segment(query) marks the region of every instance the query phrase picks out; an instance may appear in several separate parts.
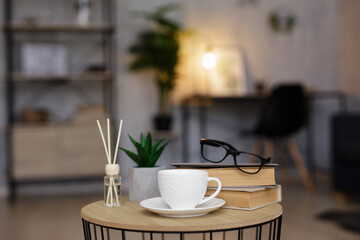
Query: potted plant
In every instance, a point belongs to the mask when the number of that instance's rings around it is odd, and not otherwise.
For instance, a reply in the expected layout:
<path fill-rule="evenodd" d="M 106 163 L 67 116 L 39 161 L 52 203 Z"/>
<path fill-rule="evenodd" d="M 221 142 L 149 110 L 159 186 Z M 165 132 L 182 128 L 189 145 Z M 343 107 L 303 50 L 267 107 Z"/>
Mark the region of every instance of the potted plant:
<path fill-rule="evenodd" d="M 158 8 L 153 12 L 149 13 L 143 12 L 139 13 L 138 15 L 152 23 L 152 28 L 147 29 L 139 33 L 135 43 L 130 46 L 129 51 L 134 57 L 129 66 L 131 71 L 152 70 L 154 74 L 154 78 L 158 91 L 158 112 L 154 118 L 155 130 L 170 130 L 171 128 L 172 117 L 171 110 L 171 94 L 174 88 L 177 77 L 176 68 L 179 62 L 179 37 L 182 30 L 179 24 L 166 16 L 169 11 L 177 8 L 177 5 L 173 4 L 169 4 Z"/>
<path fill-rule="evenodd" d="M 168 142 L 163 144 L 162 143 L 164 139 L 158 140 L 154 144 L 150 133 L 150 131 L 145 138 L 141 132 L 139 142 L 136 141 L 129 135 L 130 140 L 135 147 L 137 153 L 120 147 L 120 149 L 126 153 L 128 157 L 134 161 L 138 165 L 135 167 L 129 168 L 129 195 L 130 201 L 141 201 L 149 198 L 156 197 L 160 196 L 157 180 L 157 172 L 165 167 L 157 166 L 156 167 L 156 163 L 161 155 L 166 146 L 167 146 Z"/>

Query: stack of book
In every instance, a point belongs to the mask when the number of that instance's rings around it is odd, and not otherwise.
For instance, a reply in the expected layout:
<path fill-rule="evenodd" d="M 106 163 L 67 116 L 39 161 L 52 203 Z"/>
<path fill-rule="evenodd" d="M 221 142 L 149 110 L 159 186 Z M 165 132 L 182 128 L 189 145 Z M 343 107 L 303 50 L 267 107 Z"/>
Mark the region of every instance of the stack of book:
<path fill-rule="evenodd" d="M 215 177 L 221 180 L 222 186 L 221 192 L 216 196 L 226 201 L 224 207 L 248 210 L 252 210 L 278 202 L 280 202 L 282 197 L 281 192 L 281 186 L 275 183 L 275 168 L 279 165 L 275 164 L 265 164 L 257 174 L 248 174 L 240 171 L 232 165 L 222 164 L 183 163 L 174 163 L 172 164 L 175 168 L 190 169 L 199 169 L 207 171 L 210 177 Z M 216 182 L 210 181 L 206 195 L 209 196 L 216 190 Z M 259 167 L 253 164 L 240 166 L 250 171 L 251 171 Z"/>

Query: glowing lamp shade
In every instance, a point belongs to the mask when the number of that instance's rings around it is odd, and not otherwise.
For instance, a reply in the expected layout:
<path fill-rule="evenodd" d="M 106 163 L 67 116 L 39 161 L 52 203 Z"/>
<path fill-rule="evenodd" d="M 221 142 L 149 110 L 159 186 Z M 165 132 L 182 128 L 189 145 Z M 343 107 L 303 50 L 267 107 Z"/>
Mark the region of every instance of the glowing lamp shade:
<path fill-rule="evenodd" d="M 205 69 L 211 69 L 215 67 L 216 65 L 216 59 L 215 55 L 211 52 L 206 52 L 202 58 L 202 64 Z"/>

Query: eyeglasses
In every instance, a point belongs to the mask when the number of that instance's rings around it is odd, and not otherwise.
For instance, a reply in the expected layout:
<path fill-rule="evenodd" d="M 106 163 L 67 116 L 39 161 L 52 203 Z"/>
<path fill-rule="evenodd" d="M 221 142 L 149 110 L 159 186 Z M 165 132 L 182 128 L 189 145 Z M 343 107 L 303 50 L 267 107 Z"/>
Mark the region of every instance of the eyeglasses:
<path fill-rule="evenodd" d="M 216 140 L 208 139 L 201 139 L 200 143 L 201 145 L 201 154 L 204 159 L 212 163 L 219 163 L 226 159 L 227 156 L 231 155 L 233 156 L 234 164 L 239 171 L 249 174 L 255 174 L 259 172 L 263 166 L 265 164 L 270 162 L 271 158 L 264 158 L 255 154 L 241 151 L 239 151 L 234 147 L 228 143 Z M 255 163 L 248 167 L 244 167 L 244 163 Z"/>

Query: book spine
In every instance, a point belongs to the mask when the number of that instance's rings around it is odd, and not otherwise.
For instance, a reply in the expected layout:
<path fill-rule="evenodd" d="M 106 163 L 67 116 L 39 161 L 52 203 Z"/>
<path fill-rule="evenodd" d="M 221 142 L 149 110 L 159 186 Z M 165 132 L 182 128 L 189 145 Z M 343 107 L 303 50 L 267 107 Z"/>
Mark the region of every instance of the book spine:
<path fill-rule="evenodd" d="M 252 192 L 244 191 L 222 190 L 216 197 L 222 199 L 226 202 L 224 206 L 225 207 L 244 209 L 250 210 L 260 208 L 258 207 L 266 206 L 273 203 L 280 202 L 282 198 L 281 191 L 281 187 L 282 186 L 278 185 L 274 188 L 267 188 Z M 207 189 L 206 196 L 210 195 L 215 191 L 212 189 Z"/>
<path fill-rule="evenodd" d="M 275 172 L 274 168 L 263 168 L 259 173 L 255 174 L 250 174 L 244 173 L 235 168 L 219 168 L 217 169 L 214 168 L 210 169 L 202 169 L 208 172 L 209 177 L 214 177 L 218 178 L 222 182 L 222 186 L 227 187 L 232 187 L 253 186 L 257 186 L 276 185 L 275 176 Z M 216 186 L 215 183 L 210 182 L 208 186 Z"/>

